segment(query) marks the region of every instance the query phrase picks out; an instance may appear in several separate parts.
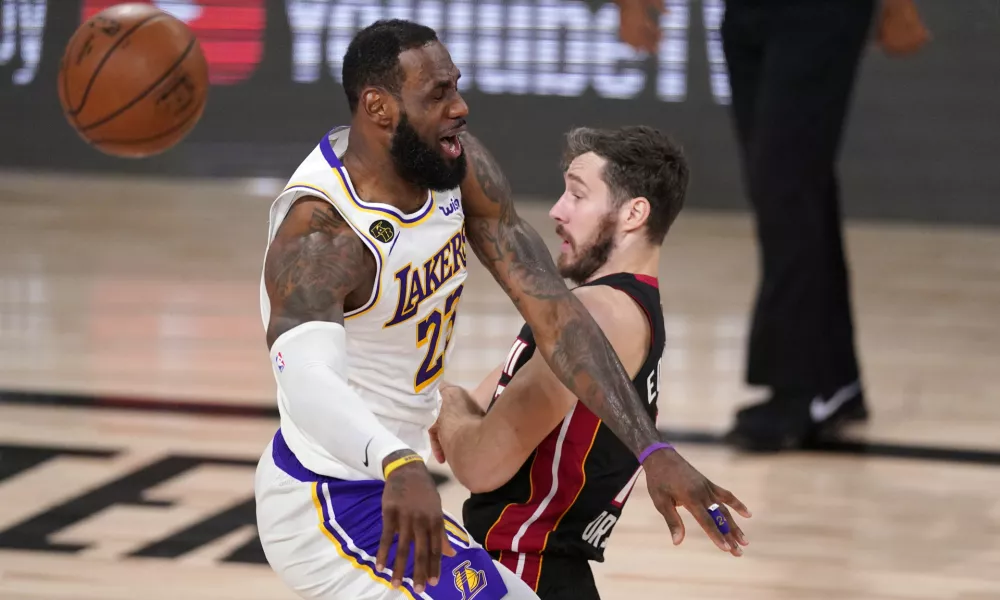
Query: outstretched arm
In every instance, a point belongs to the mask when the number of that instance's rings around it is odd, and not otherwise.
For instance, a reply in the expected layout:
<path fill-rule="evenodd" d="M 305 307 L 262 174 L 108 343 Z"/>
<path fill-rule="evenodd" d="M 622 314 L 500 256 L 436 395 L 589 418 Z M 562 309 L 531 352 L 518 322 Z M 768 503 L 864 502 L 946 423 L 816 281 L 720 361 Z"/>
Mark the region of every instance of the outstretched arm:
<path fill-rule="evenodd" d="M 466 237 L 476 255 L 511 299 L 532 330 L 539 350 L 554 374 L 638 456 L 650 445 L 659 441 L 659 434 L 647 415 L 626 371 L 605 336 L 583 304 L 569 290 L 560 276 L 547 248 L 537 232 L 516 213 L 508 182 L 492 155 L 471 135 L 463 133 L 462 142 L 471 168 L 461 188 L 466 219 Z"/>

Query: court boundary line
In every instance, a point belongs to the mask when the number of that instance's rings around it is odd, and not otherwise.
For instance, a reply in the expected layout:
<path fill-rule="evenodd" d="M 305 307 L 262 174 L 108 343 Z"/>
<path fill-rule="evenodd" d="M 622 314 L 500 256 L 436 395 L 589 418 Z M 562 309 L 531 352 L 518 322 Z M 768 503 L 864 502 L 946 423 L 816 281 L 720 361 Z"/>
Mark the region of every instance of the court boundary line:
<path fill-rule="evenodd" d="M 125 410 L 129 411 L 278 420 L 278 407 L 243 403 L 188 400 L 170 400 L 163 398 L 116 395 L 93 395 L 5 390 L 0 390 L 0 405 L 25 406 L 44 408 L 77 408 L 97 410 Z M 877 458 L 889 458 L 995 466 L 1000 466 L 1000 449 L 993 450 L 868 441 L 856 439 L 816 441 L 803 450 L 785 451 L 782 455 L 811 453 L 861 456 Z M 660 432 L 671 442 L 708 446 L 725 446 L 722 434 L 706 431 L 682 429 L 660 428 Z M 747 454 L 751 456 L 767 456 L 767 454 Z"/>

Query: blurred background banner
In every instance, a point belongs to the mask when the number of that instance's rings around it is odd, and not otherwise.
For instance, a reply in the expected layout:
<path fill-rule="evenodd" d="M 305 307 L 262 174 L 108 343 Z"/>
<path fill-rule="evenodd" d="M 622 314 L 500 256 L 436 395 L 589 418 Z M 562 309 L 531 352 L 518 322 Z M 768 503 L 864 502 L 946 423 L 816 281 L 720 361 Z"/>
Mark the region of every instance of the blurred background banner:
<path fill-rule="evenodd" d="M 656 57 L 642 57 L 617 39 L 618 10 L 611 4 L 565 0 L 463 2 L 439 0 L 181 0 L 153 2 L 188 23 L 202 41 L 214 83 L 204 118 L 185 143 L 159 157 L 132 162 L 100 155 L 78 138 L 61 115 L 56 85 L 63 48 L 83 19 L 114 3 L 106 0 L 3 0 L 0 45 L 0 169 L 142 173 L 178 176 L 223 176 L 285 178 L 327 130 L 350 119 L 340 82 L 341 58 L 354 31 L 378 18 L 412 18 L 436 28 L 463 72 L 462 87 L 471 109 L 470 125 L 504 164 L 519 195 L 553 199 L 563 189 L 558 167 L 563 133 L 572 125 L 613 126 L 631 123 L 651 124 L 675 134 L 688 150 L 694 172 L 688 206 L 707 208 L 745 208 L 727 105 L 729 87 L 717 31 L 724 6 L 721 0 L 670 0 L 661 25 L 666 34 Z M 920 55 L 904 60 L 888 59 L 873 45 L 863 63 L 841 165 L 847 216 L 1000 225 L 1000 6 L 995 0 L 923 0 L 917 4 L 935 40 Z"/>

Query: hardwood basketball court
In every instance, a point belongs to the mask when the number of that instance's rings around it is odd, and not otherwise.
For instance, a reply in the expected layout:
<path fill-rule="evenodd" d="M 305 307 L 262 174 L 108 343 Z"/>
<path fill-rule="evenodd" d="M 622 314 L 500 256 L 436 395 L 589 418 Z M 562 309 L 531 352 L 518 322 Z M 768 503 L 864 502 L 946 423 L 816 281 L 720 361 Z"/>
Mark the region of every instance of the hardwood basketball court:
<path fill-rule="evenodd" d="M 5 173 L 0 176 L 0 524 L 0 597 L 4 600 L 222 599 L 293 599 L 264 563 L 253 524 L 252 475 L 257 459 L 276 427 L 271 373 L 258 309 L 258 289 L 269 205 L 280 181 L 167 181 Z M 853 223 L 848 228 L 860 351 L 873 419 L 849 432 L 852 440 L 807 452 L 761 457 L 735 454 L 717 442 L 736 406 L 754 397 L 741 383 L 747 317 L 756 278 L 756 257 L 750 219 L 746 215 L 683 212 L 666 244 L 661 283 L 668 323 L 660 420 L 687 458 L 713 479 L 737 493 L 756 514 L 742 525 L 752 543 L 741 560 L 717 551 L 688 517 L 688 540 L 676 548 L 640 483 L 595 573 L 604 598 L 812 600 L 870 599 L 987 600 L 1000 595 L 1000 231 Z M 504 357 L 521 321 L 510 303 L 476 261 L 471 262 L 447 379 L 473 385 Z M 458 515 L 466 493 L 438 466 L 445 507 Z M 519 208 L 554 246 L 555 238 L 543 204 L 525 202 Z"/>

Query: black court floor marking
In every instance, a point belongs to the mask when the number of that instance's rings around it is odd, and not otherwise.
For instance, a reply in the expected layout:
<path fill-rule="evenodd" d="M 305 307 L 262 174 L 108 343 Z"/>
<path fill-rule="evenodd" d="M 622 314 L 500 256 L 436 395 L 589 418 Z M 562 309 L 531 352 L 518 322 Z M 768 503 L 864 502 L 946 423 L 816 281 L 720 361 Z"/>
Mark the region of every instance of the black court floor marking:
<path fill-rule="evenodd" d="M 247 418 L 278 419 L 277 407 L 242 403 L 225 403 L 205 401 L 174 401 L 162 399 L 119 396 L 81 395 L 34 392 L 0 391 L 0 405 L 13 405 L 58 408 L 81 408 L 99 410 L 128 410 L 140 412 L 178 413 L 196 415 Z M 1000 466 L 1000 450 L 976 449 L 889 443 L 859 440 L 831 440 L 816 443 L 799 452 L 809 452 L 847 455 Z M 706 431 L 665 429 L 660 431 L 672 442 L 716 446 L 724 446 L 722 435 Z"/>

